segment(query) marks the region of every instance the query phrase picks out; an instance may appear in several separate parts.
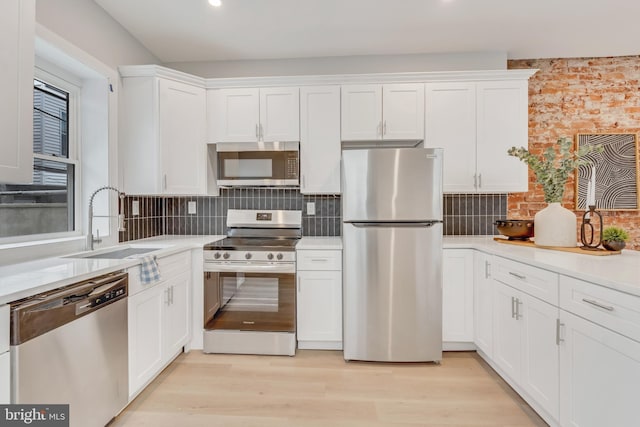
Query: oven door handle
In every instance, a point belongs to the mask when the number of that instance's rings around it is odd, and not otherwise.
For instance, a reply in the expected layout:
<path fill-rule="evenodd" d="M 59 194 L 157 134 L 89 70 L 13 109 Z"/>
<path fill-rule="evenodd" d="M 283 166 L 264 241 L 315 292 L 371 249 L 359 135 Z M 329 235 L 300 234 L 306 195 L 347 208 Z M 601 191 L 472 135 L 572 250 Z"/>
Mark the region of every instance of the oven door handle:
<path fill-rule="evenodd" d="M 246 263 L 221 264 L 204 262 L 204 272 L 233 272 L 256 273 L 295 273 L 295 264 L 293 263 L 264 264 Z"/>

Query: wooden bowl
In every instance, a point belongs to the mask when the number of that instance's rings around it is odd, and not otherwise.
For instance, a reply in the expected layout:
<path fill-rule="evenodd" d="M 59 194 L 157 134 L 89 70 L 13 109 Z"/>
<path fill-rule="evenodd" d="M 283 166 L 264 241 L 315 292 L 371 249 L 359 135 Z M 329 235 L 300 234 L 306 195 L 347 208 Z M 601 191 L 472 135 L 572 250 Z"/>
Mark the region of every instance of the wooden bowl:
<path fill-rule="evenodd" d="M 509 240 L 528 240 L 529 238 L 534 236 L 534 220 L 515 220 L 505 219 L 503 220 L 496 220 L 494 223 L 501 235 L 507 236 Z"/>

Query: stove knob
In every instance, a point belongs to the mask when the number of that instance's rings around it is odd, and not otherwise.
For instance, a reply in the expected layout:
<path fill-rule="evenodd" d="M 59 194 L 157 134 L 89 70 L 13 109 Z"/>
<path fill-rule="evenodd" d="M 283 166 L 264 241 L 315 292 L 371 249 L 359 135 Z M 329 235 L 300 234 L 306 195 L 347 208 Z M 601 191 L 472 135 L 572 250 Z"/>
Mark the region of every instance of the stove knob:
<path fill-rule="evenodd" d="M 214 255 L 214 259 L 219 259 L 221 256 L 222 255 L 218 252 L 215 252 Z"/>
<path fill-rule="evenodd" d="M 230 256 L 231 255 L 227 252 L 226 251 L 223 255 L 224 260 L 225 259 L 228 259 Z"/>
<path fill-rule="evenodd" d="M 250 253 L 246 253 L 245 256 L 246 259 L 248 260 L 252 258 L 252 254 Z"/>
<path fill-rule="evenodd" d="M 267 259 L 269 260 L 273 260 L 274 256 L 272 253 L 270 253 L 267 255 Z"/>
<path fill-rule="evenodd" d="M 277 259 L 280 260 L 284 259 L 283 258 L 283 257 L 282 253 L 278 253 L 277 255 Z"/>

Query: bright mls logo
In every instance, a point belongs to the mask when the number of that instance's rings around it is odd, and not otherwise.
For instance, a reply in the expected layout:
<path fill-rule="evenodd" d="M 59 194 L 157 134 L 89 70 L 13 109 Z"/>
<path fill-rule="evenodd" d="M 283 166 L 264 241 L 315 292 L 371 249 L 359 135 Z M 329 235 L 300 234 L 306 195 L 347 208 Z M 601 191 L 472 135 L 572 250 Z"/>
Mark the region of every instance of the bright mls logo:
<path fill-rule="evenodd" d="M 49 427 L 69 427 L 69 405 L 62 404 L 52 405 L 19 405 L 0 405 L 0 427 L 28 426 Z"/>

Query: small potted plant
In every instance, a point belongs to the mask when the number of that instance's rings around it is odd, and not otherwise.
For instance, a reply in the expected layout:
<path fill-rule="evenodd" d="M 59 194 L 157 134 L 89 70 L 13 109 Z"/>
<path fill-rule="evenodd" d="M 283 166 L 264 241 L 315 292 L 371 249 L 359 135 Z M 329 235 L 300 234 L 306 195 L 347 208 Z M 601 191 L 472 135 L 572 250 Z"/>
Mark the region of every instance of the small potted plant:
<path fill-rule="evenodd" d="M 618 227 L 614 226 L 610 226 L 603 229 L 603 233 L 602 242 L 603 246 L 608 250 L 615 251 L 620 251 L 626 246 L 626 242 L 630 238 L 628 233 L 625 229 Z"/>

